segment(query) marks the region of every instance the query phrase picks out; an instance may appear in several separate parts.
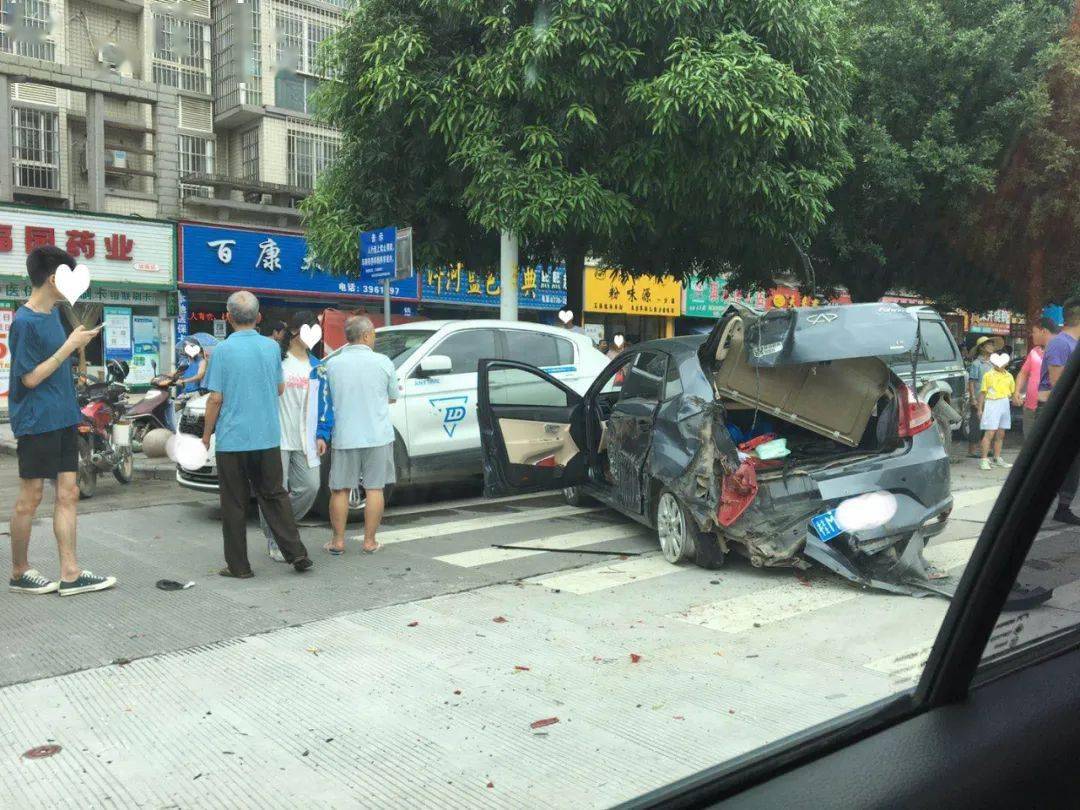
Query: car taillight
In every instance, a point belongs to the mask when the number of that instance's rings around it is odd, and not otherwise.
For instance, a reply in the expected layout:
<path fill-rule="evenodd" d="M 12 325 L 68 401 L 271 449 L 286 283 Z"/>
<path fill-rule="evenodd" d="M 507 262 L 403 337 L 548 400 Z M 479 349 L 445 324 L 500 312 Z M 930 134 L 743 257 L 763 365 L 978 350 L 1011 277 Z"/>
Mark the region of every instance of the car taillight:
<path fill-rule="evenodd" d="M 920 401 L 915 393 L 907 385 L 901 385 L 899 392 L 899 406 L 898 433 L 901 438 L 911 437 L 933 426 L 933 417 L 931 408 L 927 403 Z"/>

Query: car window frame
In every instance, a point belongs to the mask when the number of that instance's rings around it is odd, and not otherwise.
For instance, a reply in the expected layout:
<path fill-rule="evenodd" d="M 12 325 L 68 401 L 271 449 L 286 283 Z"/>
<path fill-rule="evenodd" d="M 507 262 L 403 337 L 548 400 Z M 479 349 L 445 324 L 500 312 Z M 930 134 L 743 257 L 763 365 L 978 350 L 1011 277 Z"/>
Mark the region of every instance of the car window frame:
<path fill-rule="evenodd" d="M 561 340 L 570 345 L 572 359 L 575 355 L 573 342 L 557 335 L 542 330 L 508 327 L 495 330 L 498 336 L 497 341 L 497 347 L 501 357 L 497 359 L 516 360 L 509 354 L 509 334 L 514 333 L 523 333 L 533 335 L 539 335 L 555 342 L 555 363 L 547 365 L 518 360 L 520 362 L 527 362 L 542 369 L 546 367 L 556 367 L 562 364 L 559 358 L 559 341 Z"/>
<path fill-rule="evenodd" d="M 946 341 L 952 348 L 952 357 L 945 359 L 928 359 L 921 356 L 923 351 L 920 351 L 919 363 L 955 363 L 962 362 L 962 357 L 958 346 L 956 342 L 944 321 L 935 318 L 927 317 L 921 319 L 921 330 L 926 330 L 932 325 L 941 330 L 945 337 Z"/>
<path fill-rule="evenodd" d="M 629 369 L 618 399 L 615 404 L 616 407 L 625 400 L 621 395 L 625 389 L 625 383 L 630 377 L 634 369 L 638 367 L 638 362 L 643 355 L 655 355 L 665 362 L 664 374 L 660 375 L 656 399 L 639 396 L 626 397 L 625 401 L 634 401 L 650 403 L 656 406 L 665 401 L 664 394 L 667 367 L 666 363 L 667 359 L 666 353 L 656 349 L 641 349 L 636 351 L 631 362 L 622 367 Z"/>
<path fill-rule="evenodd" d="M 441 348 L 449 341 L 463 334 L 468 334 L 478 332 L 491 332 L 494 337 L 494 351 L 496 355 L 501 351 L 500 330 L 484 326 L 453 330 L 447 333 L 428 352 L 418 359 L 416 367 L 410 376 L 417 376 L 423 359 L 429 356 L 442 354 Z M 441 377 L 466 374 L 476 374 L 478 370 L 468 371 L 455 371 L 452 364 L 451 371 L 436 376 Z M 493 357 L 489 359 L 508 359 L 508 358 Z M 477 361 L 479 366 L 480 360 L 489 358 L 480 357 Z"/>
<path fill-rule="evenodd" d="M 1062 393 L 1053 396 L 1030 441 L 1026 441 L 981 532 L 915 688 L 865 706 L 626 802 L 622 807 L 702 806 L 729 798 L 914 717 L 963 701 L 971 690 L 1027 667 L 1080 648 L 1080 624 L 1063 634 L 1037 640 L 1013 656 L 995 661 L 979 670 L 984 649 L 1060 485 L 1074 459 L 1080 439 L 1080 352 L 1075 352 L 1059 383 Z"/>

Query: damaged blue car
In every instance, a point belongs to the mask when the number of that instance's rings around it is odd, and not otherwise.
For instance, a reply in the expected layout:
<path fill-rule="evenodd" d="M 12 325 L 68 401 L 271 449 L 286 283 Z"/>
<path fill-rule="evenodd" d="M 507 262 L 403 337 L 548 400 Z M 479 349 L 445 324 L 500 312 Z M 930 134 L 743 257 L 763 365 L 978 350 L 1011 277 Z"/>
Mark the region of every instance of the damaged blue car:
<path fill-rule="evenodd" d="M 952 507 L 949 460 L 931 409 L 896 372 L 898 357 L 911 357 L 913 379 L 919 344 L 919 319 L 893 303 L 760 311 L 732 304 L 707 336 L 662 339 L 639 344 L 615 357 L 583 396 L 534 366 L 507 360 L 482 360 L 479 367 L 478 412 L 484 456 L 485 494 L 492 496 L 563 489 L 572 504 L 594 499 L 654 528 L 664 557 L 671 563 L 691 562 L 717 569 L 729 553 L 743 554 L 755 567 L 825 567 L 862 586 L 916 595 L 952 591 L 922 557 L 925 544 L 944 529 Z"/>

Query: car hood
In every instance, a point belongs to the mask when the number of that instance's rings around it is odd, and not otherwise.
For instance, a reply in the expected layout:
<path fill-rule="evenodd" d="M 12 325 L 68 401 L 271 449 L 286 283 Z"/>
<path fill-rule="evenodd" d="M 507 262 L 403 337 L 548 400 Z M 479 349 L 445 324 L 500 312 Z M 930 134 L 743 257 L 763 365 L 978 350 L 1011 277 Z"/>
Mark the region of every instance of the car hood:
<path fill-rule="evenodd" d="M 885 303 L 870 303 L 806 308 L 775 309 L 762 312 L 740 304 L 733 304 L 718 321 L 698 352 L 704 368 L 715 369 L 728 324 L 734 315 L 741 316 L 743 329 L 743 349 L 746 361 L 752 367 L 761 368 L 875 357 L 890 363 L 910 356 L 918 342 L 919 318 L 898 305 Z"/>

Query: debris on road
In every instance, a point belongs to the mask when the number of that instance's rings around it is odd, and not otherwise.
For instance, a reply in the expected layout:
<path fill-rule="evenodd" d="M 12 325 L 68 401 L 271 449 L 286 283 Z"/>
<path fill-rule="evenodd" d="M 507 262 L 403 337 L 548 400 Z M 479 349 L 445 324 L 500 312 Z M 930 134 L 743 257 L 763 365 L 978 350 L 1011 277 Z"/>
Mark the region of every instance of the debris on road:
<path fill-rule="evenodd" d="M 414 620 L 414 621 L 409 622 L 406 627 L 414 627 L 418 626 L 419 622 Z"/>
<path fill-rule="evenodd" d="M 487 782 L 486 786 L 488 789 L 492 789 L 495 787 L 494 786 L 493 782 L 489 781 L 490 782 Z"/>
<path fill-rule="evenodd" d="M 530 729 L 537 729 L 556 724 L 560 721 L 558 717 L 551 717 L 535 721 L 530 724 Z"/>
<path fill-rule="evenodd" d="M 514 668 L 517 671 L 531 671 L 530 668 L 531 667 L 519 665 L 515 665 Z"/>
<path fill-rule="evenodd" d="M 61 746 L 56 744 L 48 744 L 34 747 L 24 752 L 21 756 L 26 759 L 41 759 L 51 757 L 63 750 Z"/>
<path fill-rule="evenodd" d="M 493 622 L 498 623 L 507 623 L 508 620 L 504 617 L 500 615 L 493 618 Z"/>
<path fill-rule="evenodd" d="M 634 653 L 630 653 L 630 657 L 631 663 L 635 664 L 639 662 L 642 658 L 641 654 Z"/>
<path fill-rule="evenodd" d="M 192 588 L 195 584 L 194 580 L 186 583 L 181 583 L 177 581 L 165 579 L 161 579 L 156 582 L 156 587 L 161 590 L 166 591 L 174 591 Z"/>
<path fill-rule="evenodd" d="M 313 646 L 313 647 L 306 648 L 306 651 L 316 656 L 317 656 L 321 653 L 321 649 L 317 647 Z"/>

